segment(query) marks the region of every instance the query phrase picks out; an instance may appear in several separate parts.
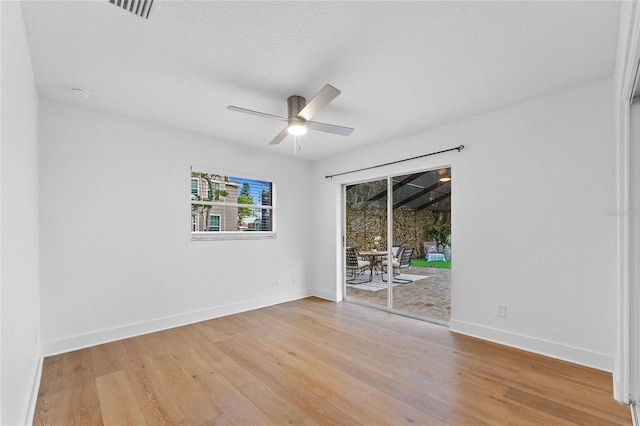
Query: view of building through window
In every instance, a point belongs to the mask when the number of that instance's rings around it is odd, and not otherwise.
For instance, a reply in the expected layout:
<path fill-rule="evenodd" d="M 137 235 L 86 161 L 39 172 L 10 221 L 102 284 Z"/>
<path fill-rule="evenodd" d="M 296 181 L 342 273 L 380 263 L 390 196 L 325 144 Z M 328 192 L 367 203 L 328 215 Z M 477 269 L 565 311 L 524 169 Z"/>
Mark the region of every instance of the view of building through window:
<path fill-rule="evenodd" d="M 191 171 L 191 233 L 227 233 L 250 232 L 274 232 L 273 189 L 272 182 L 235 176 L 196 171 Z"/>

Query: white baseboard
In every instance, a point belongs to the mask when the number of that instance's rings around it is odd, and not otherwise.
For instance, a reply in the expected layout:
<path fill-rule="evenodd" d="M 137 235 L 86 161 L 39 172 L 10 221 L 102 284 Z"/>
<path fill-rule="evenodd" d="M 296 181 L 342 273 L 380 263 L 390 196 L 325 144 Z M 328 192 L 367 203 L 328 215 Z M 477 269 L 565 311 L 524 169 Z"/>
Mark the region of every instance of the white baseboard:
<path fill-rule="evenodd" d="M 336 302 L 343 300 L 342 299 L 342 295 L 335 292 L 330 292 L 325 290 L 314 288 L 316 289 L 312 289 L 312 294 L 317 297 L 331 301 Z"/>
<path fill-rule="evenodd" d="M 42 373 L 43 362 L 43 358 L 41 356 L 37 361 L 33 374 L 32 373 L 31 389 L 29 401 L 27 401 L 27 406 L 25 412 L 25 416 L 23 422 L 24 425 L 29 425 L 33 424 L 34 417 L 36 405 Z"/>
<path fill-rule="evenodd" d="M 613 372 L 614 356 L 601 353 L 590 351 L 584 349 L 514 333 L 457 320 L 450 320 L 450 330 L 454 332 L 467 335 L 500 344 L 512 347 L 577 364 L 608 372 Z"/>
<path fill-rule="evenodd" d="M 630 407 L 632 422 L 633 426 L 640 426 L 640 420 L 639 416 L 640 414 L 639 409 L 637 404 L 632 402 L 631 404 L 630 402 Z"/>
<path fill-rule="evenodd" d="M 295 291 L 221 306 L 213 307 L 198 311 L 190 312 L 114 328 L 101 330 L 89 333 L 43 342 L 42 350 L 45 357 L 119 340 L 181 326 L 256 309 L 300 299 L 314 295 L 313 291 L 309 289 L 304 289 Z"/>

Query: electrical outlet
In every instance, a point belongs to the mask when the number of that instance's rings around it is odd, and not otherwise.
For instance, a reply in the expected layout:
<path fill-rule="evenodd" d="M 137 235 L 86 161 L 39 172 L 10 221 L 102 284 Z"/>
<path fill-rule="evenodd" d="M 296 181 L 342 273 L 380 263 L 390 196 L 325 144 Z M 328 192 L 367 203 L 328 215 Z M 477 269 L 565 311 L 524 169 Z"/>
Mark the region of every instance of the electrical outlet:
<path fill-rule="evenodd" d="M 506 305 L 502 304 L 498 304 L 496 308 L 496 315 L 500 317 L 506 317 Z"/>

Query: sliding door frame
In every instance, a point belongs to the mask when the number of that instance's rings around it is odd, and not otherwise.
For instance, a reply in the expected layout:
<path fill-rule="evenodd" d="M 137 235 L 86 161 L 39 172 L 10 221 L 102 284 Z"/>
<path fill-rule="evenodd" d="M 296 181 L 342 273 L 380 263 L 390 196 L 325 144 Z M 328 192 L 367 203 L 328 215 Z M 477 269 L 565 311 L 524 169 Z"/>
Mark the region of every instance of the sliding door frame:
<path fill-rule="evenodd" d="M 632 135 L 631 130 L 631 104 L 634 94 L 638 89 L 640 77 L 640 6 L 637 0 L 621 3 L 620 24 L 620 38 L 618 43 L 619 59 L 616 68 L 620 70 L 614 76 L 614 92 L 616 96 L 614 102 L 617 135 L 617 211 L 617 245 L 618 275 L 617 308 L 617 345 L 614 360 L 613 382 L 615 399 L 625 403 L 630 403 L 635 424 L 638 416 L 636 403 L 640 400 L 640 372 L 637 360 L 640 356 L 640 334 L 638 320 L 640 309 L 638 272 L 631 264 L 638 261 L 631 258 L 632 246 L 637 245 L 637 236 L 630 235 L 631 227 L 630 219 L 631 207 L 640 201 L 632 194 L 630 177 L 633 169 L 637 172 L 640 167 L 631 156 Z"/>
<path fill-rule="evenodd" d="M 427 172 L 447 168 L 451 170 L 451 176 L 453 167 L 451 163 L 416 168 L 406 171 L 399 171 L 381 176 L 347 182 L 341 184 L 341 238 L 342 256 L 341 275 L 342 279 L 341 283 L 342 299 L 346 301 L 404 316 L 410 317 L 422 320 L 429 320 L 409 313 L 397 310 L 393 308 L 393 302 L 392 279 L 388 279 L 387 296 L 387 306 L 378 305 L 355 299 L 347 296 L 346 277 L 346 260 L 344 253 L 347 245 L 346 238 L 346 228 L 347 224 L 346 211 L 346 204 L 347 200 L 346 193 L 347 187 L 363 183 L 385 180 L 386 178 L 387 190 L 387 258 L 391 260 L 394 237 L 393 230 L 393 208 L 394 204 L 393 195 L 393 178 L 400 176 L 418 172 Z M 437 321 L 431 321 L 440 325 L 444 325 Z"/>
<path fill-rule="evenodd" d="M 393 175 L 388 175 L 387 178 L 387 252 L 387 259 L 393 259 L 392 252 L 394 238 L 393 231 L 393 225 L 394 221 L 393 216 L 393 179 Z M 388 282 L 387 291 L 387 311 L 393 312 L 393 293 L 392 289 L 393 277 L 393 267 L 390 261 L 387 266 L 387 278 Z"/>

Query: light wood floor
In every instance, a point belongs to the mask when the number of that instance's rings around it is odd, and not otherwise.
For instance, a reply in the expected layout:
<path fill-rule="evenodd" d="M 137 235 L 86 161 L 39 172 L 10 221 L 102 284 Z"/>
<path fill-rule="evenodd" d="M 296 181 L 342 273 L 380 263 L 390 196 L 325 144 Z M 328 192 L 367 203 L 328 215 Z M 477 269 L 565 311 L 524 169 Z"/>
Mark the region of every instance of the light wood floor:
<path fill-rule="evenodd" d="M 610 374 L 450 333 L 447 328 L 346 303 L 334 303 L 310 298 L 46 358 L 35 415 L 34 424 L 75 425 L 241 424 L 245 425 L 288 424 L 396 425 L 409 423 L 434 425 L 517 424 L 523 425 L 564 424 L 594 425 L 631 424 L 628 406 L 613 401 Z"/>

